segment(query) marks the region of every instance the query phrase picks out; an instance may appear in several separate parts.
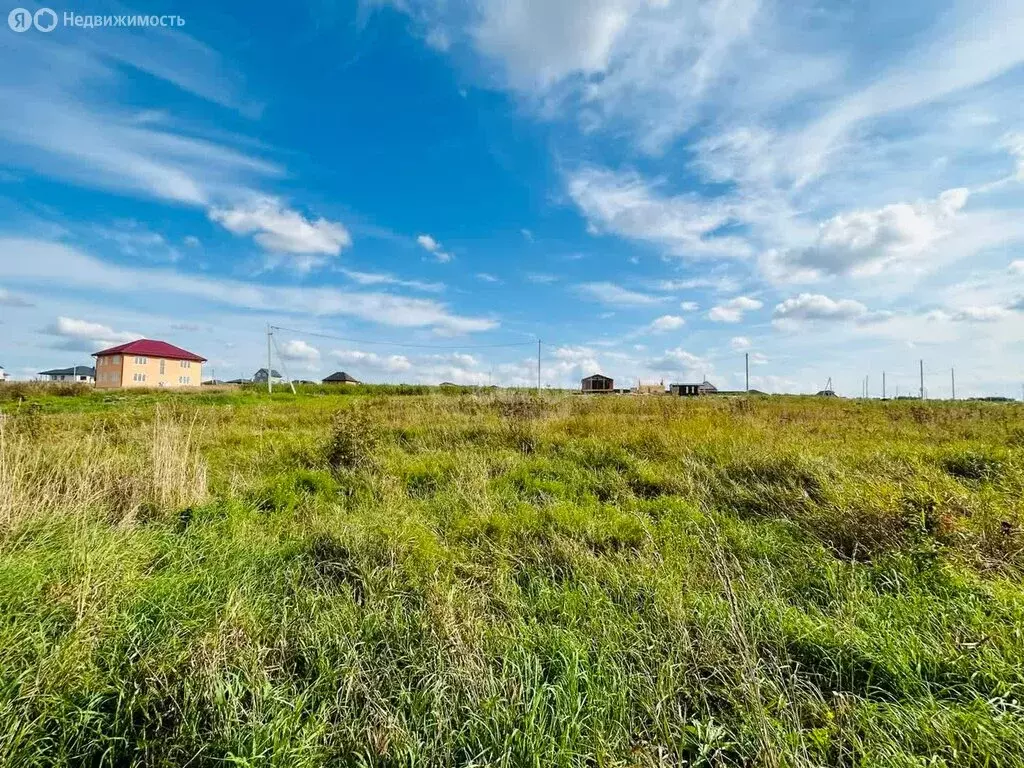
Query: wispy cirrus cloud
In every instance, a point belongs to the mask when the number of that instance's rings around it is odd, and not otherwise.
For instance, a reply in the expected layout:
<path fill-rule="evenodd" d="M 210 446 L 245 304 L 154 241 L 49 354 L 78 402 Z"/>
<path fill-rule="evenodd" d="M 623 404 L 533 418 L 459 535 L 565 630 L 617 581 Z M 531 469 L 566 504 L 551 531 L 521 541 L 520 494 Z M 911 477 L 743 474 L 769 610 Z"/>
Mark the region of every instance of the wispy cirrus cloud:
<path fill-rule="evenodd" d="M 630 290 L 610 282 L 593 282 L 576 285 L 576 292 L 585 298 L 612 306 L 626 307 L 652 306 L 666 301 L 665 297 L 648 294 Z"/>
<path fill-rule="evenodd" d="M 190 274 L 164 269 L 127 268 L 108 264 L 79 250 L 60 243 L 12 238 L 0 238 L 0 259 L 4 264 L 3 275 L 12 283 L 32 284 L 50 289 L 68 287 L 96 289 L 115 294 L 136 293 L 158 285 L 164 293 L 201 301 L 207 305 L 266 311 L 272 310 L 295 314 L 348 317 L 391 327 L 430 328 L 449 334 L 469 333 L 489 330 L 498 327 L 498 321 L 489 317 L 467 316 L 454 313 L 443 303 L 431 299 L 407 297 L 381 293 L 346 291 L 328 287 L 277 286 Z"/>

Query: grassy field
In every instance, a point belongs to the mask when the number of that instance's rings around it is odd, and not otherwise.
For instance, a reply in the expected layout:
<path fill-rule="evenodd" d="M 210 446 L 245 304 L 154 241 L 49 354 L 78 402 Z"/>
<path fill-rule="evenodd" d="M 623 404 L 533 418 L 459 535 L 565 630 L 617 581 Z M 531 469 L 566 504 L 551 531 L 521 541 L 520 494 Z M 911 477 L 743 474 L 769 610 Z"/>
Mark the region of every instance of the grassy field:
<path fill-rule="evenodd" d="M 340 394 L 234 392 L 110 394 L 0 387 L 0 761 L 3 766 L 405 765 L 606 766 L 700 765 L 787 766 L 1024 766 L 1024 408 L 1017 404 L 825 401 L 799 398 L 709 399 L 555 396 L 360 388 Z"/>

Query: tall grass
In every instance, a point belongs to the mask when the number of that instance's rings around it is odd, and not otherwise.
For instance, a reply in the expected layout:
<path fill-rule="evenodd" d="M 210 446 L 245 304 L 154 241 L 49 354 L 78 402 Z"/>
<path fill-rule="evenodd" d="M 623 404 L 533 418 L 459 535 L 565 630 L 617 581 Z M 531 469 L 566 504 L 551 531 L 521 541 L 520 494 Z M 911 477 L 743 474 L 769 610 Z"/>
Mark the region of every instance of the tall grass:
<path fill-rule="evenodd" d="M 685 401 L 671 398 L 591 398 L 460 392 L 394 396 L 368 389 L 366 393 L 279 395 L 240 392 L 34 399 L 7 407 L 0 434 L 0 765 L 519 765 L 1012 766 L 1024 764 L 1024 589 L 1021 585 L 1024 411 L 1013 405 L 831 402 L 783 399 Z"/>

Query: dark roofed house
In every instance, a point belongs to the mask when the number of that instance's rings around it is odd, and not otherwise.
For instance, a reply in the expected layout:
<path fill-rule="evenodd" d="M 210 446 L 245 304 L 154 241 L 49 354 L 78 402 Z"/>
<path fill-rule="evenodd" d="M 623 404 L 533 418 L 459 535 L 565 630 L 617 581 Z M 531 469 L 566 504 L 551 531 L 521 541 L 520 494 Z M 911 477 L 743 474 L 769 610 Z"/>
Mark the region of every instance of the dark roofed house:
<path fill-rule="evenodd" d="M 95 368 L 84 366 L 74 366 L 70 368 L 60 369 L 56 369 L 40 372 L 39 375 L 47 377 L 49 381 L 91 383 L 95 383 Z"/>
<path fill-rule="evenodd" d="M 341 371 L 332 374 L 324 379 L 323 380 L 323 384 L 353 384 L 351 385 L 359 384 L 360 382 L 345 372 Z"/>
<path fill-rule="evenodd" d="M 582 392 L 608 392 L 613 390 L 614 382 L 612 378 L 599 374 L 595 374 L 582 379 Z"/>
<path fill-rule="evenodd" d="M 266 383 L 268 378 L 268 370 L 265 368 L 260 368 L 253 376 L 253 382 L 259 382 Z M 282 378 L 281 374 L 274 369 L 270 369 L 269 375 L 272 380 L 276 382 L 281 380 Z"/>

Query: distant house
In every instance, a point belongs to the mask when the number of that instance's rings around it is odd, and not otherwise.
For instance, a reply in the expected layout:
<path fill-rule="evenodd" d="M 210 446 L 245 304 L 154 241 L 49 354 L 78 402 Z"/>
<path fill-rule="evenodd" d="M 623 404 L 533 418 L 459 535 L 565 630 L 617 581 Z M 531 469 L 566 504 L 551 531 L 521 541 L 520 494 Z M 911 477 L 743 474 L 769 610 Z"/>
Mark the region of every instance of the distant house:
<path fill-rule="evenodd" d="M 608 392 L 613 390 L 614 386 L 614 382 L 612 378 L 599 374 L 596 374 L 583 378 L 581 383 L 583 392 Z"/>
<path fill-rule="evenodd" d="M 268 369 L 264 368 L 260 368 L 253 376 L 252 382 L 263 383 L 267 383 L 268 377 Z M 270 379 L 275 383 L 282 380 L 281 374 L 274 369 L 270 369 L 269 374 Z"/>
<path fill-rule="evenodd" d="M 718 389 L 712 384 L 706 380 L 700 383 L 684 383 L 670 384 L 669 389 L 670 393 L 677 396 L 690 397 L 710 395 L 718 393 Z"/>
<path fill-rule="evenodd" d="M 825 389 L 817 392 L 816 395 L 818 397 L 837 397 L 837 394 L 831 389 Z"/>
<path fill-rule="evenodd" d="M 325 384 L 344 384 L 353 385 L 360 384 L 360 382 L 345 372 L 342 371 L 333 373 L 321 381 Z"/>
<path fill-rule="evenodd" d="M 171 388 L 198 386 L 202 383 L 202 365 L 207 359 L 196 354 L 160 340 L 141 339 L 95 353 L 96 360 L 96 388 L 164 387 Z"/>
<path fill-rule="evenodd" d="M 0 366 L 0 383 L 2 383 L 6 381 L 8 377 L 7 373 L 6 372 L 2 366 Z"/>
<path fill-rule="evenodd" d="M 55 382 L 73 382 L 91 384 L 95 383 L 95 368 L 84 366 L 74 366 L 70 368 L 56 369 L 40 372 L 39 375 L 45 377 L 48 381 Z"/>

